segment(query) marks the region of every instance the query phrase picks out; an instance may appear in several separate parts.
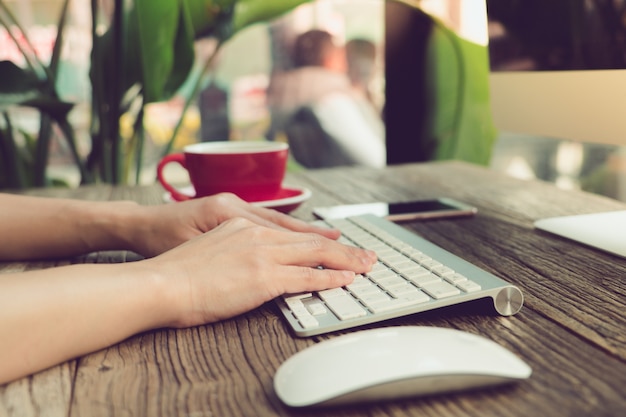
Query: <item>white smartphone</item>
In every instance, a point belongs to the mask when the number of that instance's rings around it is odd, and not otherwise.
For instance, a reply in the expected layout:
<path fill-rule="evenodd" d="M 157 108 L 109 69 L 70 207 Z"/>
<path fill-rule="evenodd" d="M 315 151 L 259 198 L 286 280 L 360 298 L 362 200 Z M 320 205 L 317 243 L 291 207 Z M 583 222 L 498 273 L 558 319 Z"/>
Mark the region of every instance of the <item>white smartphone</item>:
<path fill-rule="evenodd" d="M 395 202 L 391 203 L 381 202 L 358 204 L 341 205 L 324 207 L 317 207 L 313 209 L 314 215 L 321 219 L 331 219 L 344 218 L 364 214 L 371 214 L 386 218 L 393 221 L 402 221 L 465 216 L 469 216 L 473 215 L 477 212 L 477 208 L 450 198 L 437 198 L 439 199 L 422 200 L 403 202 Z"/>

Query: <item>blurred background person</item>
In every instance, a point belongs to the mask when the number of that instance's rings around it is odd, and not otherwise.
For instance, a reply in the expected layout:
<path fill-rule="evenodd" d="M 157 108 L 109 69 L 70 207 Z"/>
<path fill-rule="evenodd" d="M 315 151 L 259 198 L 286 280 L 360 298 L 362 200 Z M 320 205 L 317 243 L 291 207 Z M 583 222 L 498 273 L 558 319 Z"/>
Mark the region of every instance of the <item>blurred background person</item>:
<path fill-rule="evenodd" d="M 371 89 L 371 84 L 375 74 L 377 53 L 375 43 L 367 39 L 361 38 L 350 39 L 346 44 L 345 49 L 347 61 L 347 74 L 351 82 L 353 87 L 362 92 L 372 105 L 376 104 Z"/>
<path fill-rule="evenodd" d="M 332 35 L 325 30 L 313 29 L 298 35 L 295 39 L 291 48 L 293 69 L 273 74 L 268 93 L 268 104 L 271 114 L 271 124 L 268 135 L 272 139 L 285 135 L 290 145 L 292 155 L 303 167 L 312 168 L 345 165 L 361 165 L 381 167 L 386 163 L 383 122 L 363 90 L 353 85 L 347 73 L 348 67 L 345 49 L 336 43 Z"/>

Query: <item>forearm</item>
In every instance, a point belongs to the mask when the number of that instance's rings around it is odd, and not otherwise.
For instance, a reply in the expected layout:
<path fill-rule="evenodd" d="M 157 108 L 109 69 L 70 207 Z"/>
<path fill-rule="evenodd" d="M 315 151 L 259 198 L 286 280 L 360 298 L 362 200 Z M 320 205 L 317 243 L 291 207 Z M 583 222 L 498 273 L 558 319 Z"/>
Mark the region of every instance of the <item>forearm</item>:
<path fill-rule="evenodd" d="M 22 377 L 81 355 L 101 349 L 121 341 L 138 332 L 167 325 L 172 311 L 167 309 L 174 304 L 170 301 L 171 292 L 166 290 L 164 282 L 159 275 L 142 262 L 107 265 L 75 265 L 17 274 L 0 275 L 0 384 Z"/>
<path fill-rule="evenodd" d="M 48 258 L 70 256 L 99 250 L 120 249 L 131 249 L 129 239 L 132 234 L 131 228 L 137 228 L 141 219 L 139 206 L 131 202 L 94 202 L 63 199 L 45 199 L 34 197 L 0 194 L 0 260 L 16 260 Z"/>

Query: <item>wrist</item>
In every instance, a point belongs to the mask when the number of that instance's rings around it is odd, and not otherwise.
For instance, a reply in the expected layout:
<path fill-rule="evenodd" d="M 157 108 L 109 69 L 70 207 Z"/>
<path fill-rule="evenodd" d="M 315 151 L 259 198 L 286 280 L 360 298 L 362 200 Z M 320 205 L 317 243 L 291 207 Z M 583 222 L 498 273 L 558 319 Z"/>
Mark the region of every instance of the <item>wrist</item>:
<path fill-rule="evenodd" d="M 120 202 L 88 203 L 87 209 L 80 208 L 77 214 L 78 224 L 78 230 L 82 231 L 82 239 L 90 252 L 102 250 L 134 250 L 134 238 L 139 232 L 144 221 L 141 214 L 143 208 L 136 203 L 129 201 L 118 201 Z"/>
<path fill-rule="evenodd" d="M 135 277 L 134 281 L 134 288 L 128 290 L 136 293 L 135 299 L 139 302 L 137 311 L 141 318 L 140 328 L 136 330 L 142 331 L 160 328 L 173 327 L 178 318 L 178 312 L 174 288 L 174 280 L 170 279 L 163 269 L 156 266 L 151 259 L 136 262 L 126 263 L 127 270 Z"/>
<path fill-rule="evenodd" d="M 181 271 L 174 267 L 171 263 L 163 262 L 158 258 L 150 258 L 134 263 L 139 270 L 135 273 L 142 277 L 141 282 L 144 289 L 150 289 L 144 292 L 146 305 L 146 311 L 151 311 L 149 328 L 181 328 L 188 327 L 196 322 L 185 321 L 186 312 L 190 304 L 188 280 L 181 276 Z"/>

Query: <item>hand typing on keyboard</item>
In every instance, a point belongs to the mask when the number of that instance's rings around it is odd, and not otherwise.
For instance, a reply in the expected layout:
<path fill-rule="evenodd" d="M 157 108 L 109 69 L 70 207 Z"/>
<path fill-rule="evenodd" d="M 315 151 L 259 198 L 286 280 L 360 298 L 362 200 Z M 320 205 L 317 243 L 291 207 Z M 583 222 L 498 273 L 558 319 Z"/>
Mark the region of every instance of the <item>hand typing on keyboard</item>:
<path fill-rule="evenodd" d="M 141 206 L 128 202 L 91 202 L 0 194 L 0 260 L 62 258 L 100 250 L 131 250 L 147 258 L 133 262 L 116 262 L 104 264 L 80 264 L 3 274 L 0 284 L 0 384 L 123 340 L 136 333 L 156 328 L 193 326 L 232 317 L 257 307 L 287 292 L 312 291 L 338 287 L 352 283 L 355 273 L 367 273 L 375 259 L 374 253 L 338 243 L 339 231 L 318 228 L 277 211 L 252 205 L 231 194 L 224 194 L 173 204 Z"/>
<path fill-rule="evenodd" d="M 289 323 L 298 335 L 307 336 L 343 329 L 469 301 L 481 298 L 492 298 L 497 311 L 504 315 L 515 314 L 522 307 L 523 297 L 520 290 L 476 266 L 461 259 L 388 220 L 369 215 L 344 219 L 327 220 L 329 225 L 342 231 L 339 241 L 345 244 L 375 250 L 378 260 L 371 270 L 356 276 L 353 282 L 340 288 L 286 295 L 277 302 Z"/>

